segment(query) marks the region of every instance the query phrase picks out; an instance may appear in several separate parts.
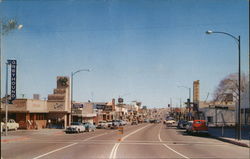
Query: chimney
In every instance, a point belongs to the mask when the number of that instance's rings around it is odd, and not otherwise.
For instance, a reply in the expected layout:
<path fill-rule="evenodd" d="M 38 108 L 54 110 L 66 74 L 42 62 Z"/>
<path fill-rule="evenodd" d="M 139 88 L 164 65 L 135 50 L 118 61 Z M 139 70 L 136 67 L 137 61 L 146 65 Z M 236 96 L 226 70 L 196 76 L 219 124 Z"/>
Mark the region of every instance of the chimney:
<path fill-rule="evenodd" d="M 200 93 L 199 90 L 199 80 L 197 80 L 193 82 L 193 102 L 199 102 Z"/>

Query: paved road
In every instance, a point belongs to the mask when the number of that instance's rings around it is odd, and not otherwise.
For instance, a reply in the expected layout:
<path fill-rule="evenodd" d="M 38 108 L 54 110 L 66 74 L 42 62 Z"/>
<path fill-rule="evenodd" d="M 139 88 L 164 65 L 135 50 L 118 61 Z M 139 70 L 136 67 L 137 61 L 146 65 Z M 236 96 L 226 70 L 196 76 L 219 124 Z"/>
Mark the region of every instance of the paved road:
<path fill-rule="evenodd" d="M 71 158 L 75 159 L 90 158 L 167 158 L 200 158 L 198 159 L 207 158 L 249 158 L 249 149 L 242 147 L 226 143 L 210 138 L 186 135 L 183 131 L 175 128 L 167 128 L 161 124 L 139 124 L 141 125 L 126 126 L 124 129 L 124 135 L 118 134 L 117 130 L 98 130 L 94 132 L 78 134 L 66 134 L 58 132 L 42 133 L 37 132 L 33 133 L 23 131 L 22 133 L 16 131 L 17 135 L 25 137 L 25 139 L 21 140 L 6 142 L 1 143 L 1 154 L 3 158 L 38 159 L 38 158 L 45 159 L 66 159 Z"/>

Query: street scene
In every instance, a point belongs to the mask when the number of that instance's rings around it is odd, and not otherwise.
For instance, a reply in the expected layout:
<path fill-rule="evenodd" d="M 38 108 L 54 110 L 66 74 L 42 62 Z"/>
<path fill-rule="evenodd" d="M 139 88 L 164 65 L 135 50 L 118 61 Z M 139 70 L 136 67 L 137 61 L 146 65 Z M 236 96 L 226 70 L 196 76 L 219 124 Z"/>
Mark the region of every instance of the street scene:
<path fill-rule="evenodd" d="M 132 125 L 128 125 L 124 127 L 124 132 L 121 136 L 118 131 L 111 129 L 107 130 L 103 129 L 99 129 L 94 132 L 75 134 L 67 134 L 57 131 L 44 130 L 41 132 L 28 131 L 24 132 L 16 132 L 15 136 L 20 138 L 20 140 L 4 142 L 2 144 L 2 154 L 3 158 L 32 158 L 36 159 L 41 158 L 87 158 L 249 158 L 249 153 L 248 148 L 234 145 L 210 138 L 195 136 L 190 136 L 185 134 L 184 130 L 177 130 L 171 127 L 167 128 L 162 124 L 148 123 L 142 123 L 144 124 Z M 119 139 L 123 139 L 120 142 Z"/>
<path fill-rule="evenodd" d="M 142 158 L 151 159 L 165 158 L 174 159 L 180 158 L 191 159 L 215 159 L 219 158 L 242 159 L 250 159 L 249 56 L 249 0 L 177 0 L 127 0 L 123 1 L 117 0 L 33 0 L 0 0 L 0 35 L 1 117 L 1 159 L 92 159 L 138 159 Z"/>

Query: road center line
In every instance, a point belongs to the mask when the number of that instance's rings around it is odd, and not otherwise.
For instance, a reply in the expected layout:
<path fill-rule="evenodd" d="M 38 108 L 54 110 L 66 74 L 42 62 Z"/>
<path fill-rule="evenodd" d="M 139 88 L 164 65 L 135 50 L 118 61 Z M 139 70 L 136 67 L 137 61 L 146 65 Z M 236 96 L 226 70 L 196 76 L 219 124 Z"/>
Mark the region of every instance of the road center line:
<path fill-rule="evenodd" d="M 120 145 L 120 141 L 119 143 L 116 143 L 112 149 L 112 151 L 111 151 L 109 159 L 115 159 L 116 158 L 116 154 L 119 146 Z M 132 135 L 145 128 L 151 125 L 147 125 L 143 127 L 134 131 L 123 137 L 121 141 L 122 141 L 128 137 Z"/>
<path fill-rule="evenodd" d="M 165 144 L 162 145 L 164 146 L 177 154 L 183 157 L 183 158 L 190 159 L 188 157 L 178 152 L 167 145 Z M 162 123 L 158 134 L 159 141 L 162 142 L 162 140 L 160 136 L 160 134 L 162 127 Z"/>

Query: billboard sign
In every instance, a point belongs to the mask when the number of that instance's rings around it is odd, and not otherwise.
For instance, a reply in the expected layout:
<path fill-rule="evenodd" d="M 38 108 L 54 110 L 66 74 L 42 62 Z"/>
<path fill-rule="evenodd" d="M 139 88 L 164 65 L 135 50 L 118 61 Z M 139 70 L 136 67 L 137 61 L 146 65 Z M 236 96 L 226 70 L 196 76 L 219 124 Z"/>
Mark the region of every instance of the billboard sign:
<path fill-rule="evenodd" d="M 105 109 L 105 105 L 99 104 L 97 104 L 95 105 L 96 109 L 103 109 L 101 110 Z"/>
<path fill-rule="evenodd" d="M 84 105 L 83 104 L 75 103 L 73 104 L 73 108 L 83 108 Z"/>

